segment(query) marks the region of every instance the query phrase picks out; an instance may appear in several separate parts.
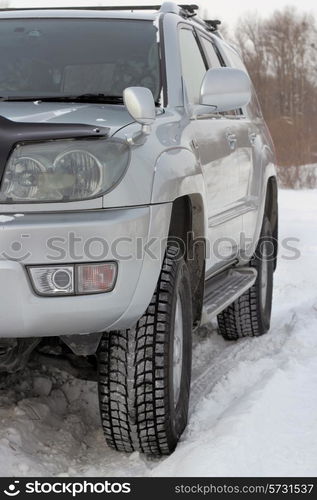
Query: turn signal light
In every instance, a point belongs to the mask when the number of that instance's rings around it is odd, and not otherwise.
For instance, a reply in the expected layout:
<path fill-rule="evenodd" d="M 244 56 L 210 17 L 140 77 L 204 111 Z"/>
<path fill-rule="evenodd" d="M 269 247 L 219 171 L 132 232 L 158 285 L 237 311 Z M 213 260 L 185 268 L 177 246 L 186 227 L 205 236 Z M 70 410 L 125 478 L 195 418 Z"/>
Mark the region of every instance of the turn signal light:
<path fill-rule="evenodd" d="M 111 263 L 95 264 L 85 264 L 77 266 L 77 292 L 80 294 L 103 293 L 113 290 L 116 278 L 117 271 L 117 267 L 116 263 L 112 262 Z"/>

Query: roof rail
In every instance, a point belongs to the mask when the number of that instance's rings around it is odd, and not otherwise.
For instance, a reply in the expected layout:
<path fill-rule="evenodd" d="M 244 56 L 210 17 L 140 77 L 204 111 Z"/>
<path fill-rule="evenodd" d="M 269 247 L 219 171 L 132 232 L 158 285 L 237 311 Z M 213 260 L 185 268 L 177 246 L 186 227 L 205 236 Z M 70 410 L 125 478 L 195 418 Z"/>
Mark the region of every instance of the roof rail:
<path fill-rule="evenodd" d="M 16 8 L 12 7 L 0 8 L 0 11 L 12 11 L 23 10 L 27 11 L 44 10 L 75 10 L 106 11 L 132 11 L 153 10 L 165 13 L 174 13 L 186 18 L 195 17 L 195 22 L 203 26 L 210 31 L 217 31 L 221 21 L 215 20 L 203 20 L 197 17 L 197 13 L 199 6 L 195 4 L 177 4 L 172 1 L 166 1 L 159 5 L 137 5 L 113 6 L 109 5 L 105 6 L 81 6 L 51 7 L 22 7 Z"/>
<path fill-rule="evenodd" d="M 199 8 L 199 6 L 194 4 L 176 4 L 175 2 L 171 1 L 167 1 L 162 3 L 162 4 L 159 8 L 160 11 L 166 13 L 173 13 L 187 17 L 195 16 L 196 12 Z"/>
<path fill-rule="evenodd" d="M 182 11 L 187 14 L 195 15 L 195 11 L 199 8 L 197 5 L 191 4 L 186 4 L 178 5 L 170 0 L 159 5 L 126 5 L 118 6 L 120 5 L 113 6 L 109 5 L 105 6 L 82 6 L 38 7 L 10 7 L 0 8 L 0 11 L 9 11 L 24 10 L 28 11 L 39 10 L 91 10 L 114 11 L 129 10 L 127 11 L 146 10 L 155 10 L 165 12 L 177 13 L 178 15 Z"/>
<path fill-rule="evenodd" d="M 163 2 L 160 11 L 165 12 L 171 12 L 176 13 L 185 17 L 195 17 L 195 22 L 203 26 L 209 31 L 218 32 L 218 27 L 222 22 L 219 20 L 204 20 L 198 17 L 197 16 L 197 11 L 199 10 L 199 6 L 195 4 L 180 4 L 176 5 L 174 2 L 169 1 Z"/>
<path fill-rule="evenodd" d="M 139 5 L 135 6 L 132 5 L 128 6 L 91 6 L 61 6 L 53 7 L 55 6 L 47 7 L 10 7 L 0 8 L 0 11 L 14 11 L 21 10 L 25 11 L 46 10 L 82 10 L 111 11 L 128 10 L 132 11 L 133 10 L 160 10 L 161 5 L 153 5 L 149 6 L 145 5 L 143 6 Z"/>

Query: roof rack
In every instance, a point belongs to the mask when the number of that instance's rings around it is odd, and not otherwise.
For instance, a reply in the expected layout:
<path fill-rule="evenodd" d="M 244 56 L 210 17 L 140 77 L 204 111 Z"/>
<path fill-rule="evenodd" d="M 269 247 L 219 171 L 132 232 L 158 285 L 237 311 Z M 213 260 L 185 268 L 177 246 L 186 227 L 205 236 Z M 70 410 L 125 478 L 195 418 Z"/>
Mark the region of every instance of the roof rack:
<path fill-rule="evenodd" d="M 8 7 L 0 8 L 0 11 L 11 11 L 22 10 L 26 11 L 43 10 L 86 10 L 109 11 L 117 11 L 126 10 L 130 11 L 143 10 L 157 10 L 168 11 L 168 7 L 171 10 L 177 9 L 178 11 L 181 9 L 193 15 L 199 7 L 193 4 L 184 4 L 178 5 L 173 2 L 164 2 L 159 5 L 140 5 L 106 6 L 75 6 L 37 7 Z"/>
<path fill-rule="evenodd" d="M 217 31 L 221 21 L 217 20 L 206 20 L 206 21 L 196 17 L 199 6 L 195 4 L 177 4 L 172 1 L 166 1 L 159 5 L 144 5 L 106 6 L 81 6 L 51 7 L 25 7 L 16 8 L 12 7 L 0 8 L 0 11 L 13 11 L 22 10 L 26 11 L 45 10 L 79 10 L 102 11 L 136 11 L 153 10 L 168 13 L 174 13 L 186 18 L 195 17 L 195 21 L 210 31 Z"/>
<path fill-rule="evenodd" d="M 49 6 L 41 7 L 8 7 L 0 8 L 0 11 L 17 11 L 19 10 L 28 11 L 43 10 L 41 11 L 50 10 L 89 10 L 104 11 L 127 10 L 159 10 L 161 6 L 154 5 L 152 6 L 131 6 L 133 5 L 127 6 L 92 6 L 86 5 L 88 6 L 59 6 L 53 7 L 55 6 L 47 7 Z"/>
<path fill-rule="evenodd" d="M 204 20 L 205 23 L 209 26 L 211 31 L 217 31 L 219 26 L 220 24 L 221 26 L 221 21 L 219 20 Z"/>

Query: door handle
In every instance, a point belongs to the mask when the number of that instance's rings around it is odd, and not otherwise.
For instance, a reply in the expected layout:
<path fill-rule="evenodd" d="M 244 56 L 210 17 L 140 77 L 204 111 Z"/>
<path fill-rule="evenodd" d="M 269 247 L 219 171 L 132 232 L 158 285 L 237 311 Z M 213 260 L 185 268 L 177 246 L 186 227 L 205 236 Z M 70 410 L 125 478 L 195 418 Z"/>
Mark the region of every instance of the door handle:
<path fill-rule="evenodd" d="M 236 134 L 233 133 L 229 131 L 226 134 L 226 138 L 228 143 L 231 150 L 234 150 L 236 147 L 237 142 L 237 138 Z"/>
<path fill-rule="evenodd" d="M 197 140 L 194 138 L 193 140 L 192 138 L 191 144 L 193 148 L 193 149 L 198 150 L 199 148 Z"/>
<path fill-rule="evenodd" d="M 251 144 L 254 145 L 256 141 L 257 137 L 257 133 L 255 132 L 250 132 L 249 135 L 249 139 Z"/>

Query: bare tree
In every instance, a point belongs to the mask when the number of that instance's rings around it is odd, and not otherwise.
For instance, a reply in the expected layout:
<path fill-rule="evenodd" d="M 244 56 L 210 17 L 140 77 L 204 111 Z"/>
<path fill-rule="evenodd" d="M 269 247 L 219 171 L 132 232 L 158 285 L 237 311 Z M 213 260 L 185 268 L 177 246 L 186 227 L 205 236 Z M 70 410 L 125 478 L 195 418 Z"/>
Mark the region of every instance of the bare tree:
<path fill-rule="evenodd" d="M 295 185 L 299 187 L 299 178 L 302 172 L 298 166 L 316 162 L 317 154 L 317 142 L 316 138 L 317 122 L 317 87 L 316 82 L 317 52 L 316 41 L 317 33 L 314 18 L 307 14 L 301 14 L 292 8 L 287 8 L 281 11 L 277 11 L 269 18 L 264 20 L 260 18 L 250 17 L 240 20 L 235 35 L 235 40 L 239 47 L 259 95 L 265 117 L 268 123 L 276 145 L 278 160 L 280 167 L 280 177 L 283 184 L 290 187 Z M 306 183 L 313 184 L 316 180 L 316 174 L 310 176 L 304 175 Z"/>

